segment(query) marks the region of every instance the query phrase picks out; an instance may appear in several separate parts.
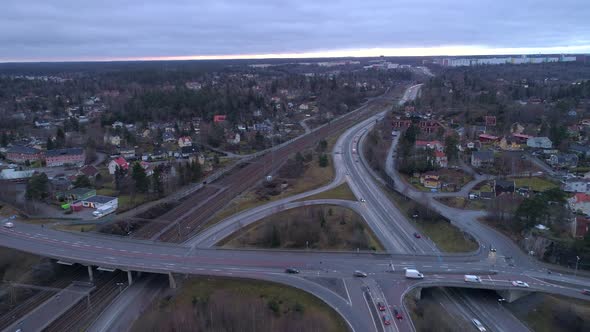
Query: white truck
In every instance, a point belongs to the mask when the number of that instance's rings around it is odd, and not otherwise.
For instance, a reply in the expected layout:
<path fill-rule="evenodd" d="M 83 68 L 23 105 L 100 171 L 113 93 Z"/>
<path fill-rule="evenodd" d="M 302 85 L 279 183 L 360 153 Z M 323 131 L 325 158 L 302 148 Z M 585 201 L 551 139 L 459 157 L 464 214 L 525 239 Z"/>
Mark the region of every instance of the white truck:
<path fill-rule="evenodd" d="M 415 269 L 406 269 L 405 272 L 405 277 L 411 279 L 423 279 L 424 277 L 424 275 L 417 270 Z"/>
<path fill-rule="evenodd" d="M 115 205 L 104 205 L 99 207 L 94 211 L 92 213 L 95 218 L 100 218 L 114 212 L 117 208 L 117 206 Z"/>
<path fill-rule="evenodd" d="M 473 275 L 464 275 L 464 281 L 467 282 L 474 282 L 479 283 L 481 282 L 481 278 L 477 276 Z"/>

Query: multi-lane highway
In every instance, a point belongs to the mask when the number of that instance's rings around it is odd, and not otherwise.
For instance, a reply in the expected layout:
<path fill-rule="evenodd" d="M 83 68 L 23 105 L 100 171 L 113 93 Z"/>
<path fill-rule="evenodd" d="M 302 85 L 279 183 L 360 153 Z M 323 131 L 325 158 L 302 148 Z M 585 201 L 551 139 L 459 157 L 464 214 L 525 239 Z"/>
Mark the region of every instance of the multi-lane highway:
<path fill-rule="evenodd" d="M 502 235 L 482 225 L 476 219 L 478 214 L 449 208 L 439 203 L 431 196 L 418 193 L 409 187 L 403 190 L 416 200 L 428 199 L 430 204 L 460 227 L 473 234 L 485 247 L 492 243 L 498 252 L 481 249 L 474 253 L 449 255 L 439 252 L 434 244 L 424 239 L 416 241 L 412 235 L 414 230 L 403 214 L 381 193 L 361 155 L 362 141 L 366 133 L 383 114 L 359 122 L 340 137 L 333 150 L 336 173 L 334 181 L 327 186 L 242 212 L 219 223 L 183 244 L 171 244 L 85 233 L 77 234 L 47 229 L 39 226 L 19 223 L 13 228 L 1 228 L 0 243 L 4 246 L 65 261 L 131 271 L 141 271 L 166 274 L 173 273 L 243 277 L 279 282 L 303 289 L 319 297 L 340 313 L 354 331 L 413 330 L 410 319 L 396 320 L 392 315 L 392 309 L 402 311 L 404 294 L 416 287 L 446 286 L 508 290 L 522 290 L 511 285 L 512 280 L 524 280 L 531 286 L 525 291 L 540 291 L 584 298 L 580 292 L 581 288 L 590 288 L 590 282 L 582 278 L 549 275 L 534 261 L 520 252 L 517 246 Z M 348 207 L 362 215 L 387 249 L 388 254 L 362 253 L 340 253 L 212 249 L 213 245 L 240 228 L 271 214 L 287 209 L 312 204 L 336 204 Z M 323 200 L 295 202 L 305 197 L 335 187 L 346 180 L 359 201 Z M 451 301 L 467 315 L 496 310 L 479 302 L 473 303 L 468 297 Z M 318 280 L 326 278 L 340 280 L 346 291 L 342 293 L 324 286 Z M 408 280 L 403 275 L 403 268 L 417 268 L 427 276 L 422 280 Z M 476 284 L 463 282 L 463 274 L 476 274 L 482 276 L 482 282 Z M 402 101 L 415 97 L 419 90 L 419 85 L 409 88 Z M 284 269 L 291 266 L 302 271 L 297 275 L 286 275 Z M 514 325 L 508 320 L 496 323 L 495 330 Z M 394 324 L 384 326 L 381 315 L 386 312 Z M 519 263 L 511 267 L 504 258 L 509 255 L 515 257 Z M 392 168 L 391 174 L 399 187 L 405 184 Z M 357 278 L 352 275 L 356 269 L 367 273 L 367 278 Z M 377 310 L 377 302 L 387 306 L 384 312 Z"/>

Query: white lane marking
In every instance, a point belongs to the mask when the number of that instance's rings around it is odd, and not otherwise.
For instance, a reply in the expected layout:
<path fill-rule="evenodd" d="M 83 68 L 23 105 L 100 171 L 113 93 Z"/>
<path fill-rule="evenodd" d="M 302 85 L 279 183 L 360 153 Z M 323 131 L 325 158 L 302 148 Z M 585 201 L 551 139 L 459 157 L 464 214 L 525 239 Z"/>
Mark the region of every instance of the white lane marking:
<path fill-rule="evenodd" d="M 352 306 L 352 300 L 351 300 L 349 292 L 347 287 L 346 280 L 344 279 L 342 279 L 342 281 L 344 285 L 348 300 L 349 307 L 350 306 Z"/>

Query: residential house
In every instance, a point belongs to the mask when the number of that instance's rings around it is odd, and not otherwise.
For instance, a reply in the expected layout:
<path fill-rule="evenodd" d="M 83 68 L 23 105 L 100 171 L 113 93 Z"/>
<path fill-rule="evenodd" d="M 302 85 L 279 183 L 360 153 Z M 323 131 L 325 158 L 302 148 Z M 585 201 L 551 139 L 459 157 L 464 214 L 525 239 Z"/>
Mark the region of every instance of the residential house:
<path fill-rule="evenodd" d="M 192 138 L 189 136 L 180 136 L 178 140 L 178 145 L 181 149 L 183 147 L 187 147 L 192 146 Z"/>
<path fill-rule="evenodd" d="M 519 144 L 526 144 L 529 138 L 531 138 L 534 136 L 527 135 L 520 133 L 514 133 L 513 132 L 512 137 L 517 140 Z"/>
<path fill-rule="evenodd" d="M 85 154 L 84 149 L 80 148 L 68 148 L 64 149 L 58 149 L 50 150 L 46 151 L 45 155 L 45 159 L 47 167 L 54 167 L 68 165 L 73 165 L 80 166 L 84 165 L 86 157 Z"/>
<path fill-rule="evenodd" d="M 415 143 L 416 148 L 419 149 L 424 149 L 428 148 L 429 149 L 433 149 L 440 152 L 444 151 L 444 145 L 439 141 L 438 140 L 430 141 L 417 140 Z"/>
<path fill-rule="evenodd" d="M 587 216 L 590 215 L 590 195 L 589 195 L 585 193 L 576 193 L 574 196 L 568 199 L 568 203 L 572 211 L 573 211 L 577 213 L 581 213 Z"/>
<path fill-rule="evenodd" d="M 131 147 L 132 148 L 122 148 L 118 149 L 119 151 L 119 155 L 124 158 L 128 160 L 131 159 L 135 159 L 136 157 L 136 152 L 135 148 Z"/>
<path fill-rule="evenodd" d="M 500 140 L 499 145 L 500 149 L 504 150 L 505 151 L 518 151 L 522 150 L 522 146 L 518 140 L 513 137 L 504 137 Z"/>
<path fill-rule="evenodd" d="M 590 146 L 583 145 L 577 144 L 573 144 L 569 147 L 569 151 L 576 154 L 581 155 L 587 158 L 590 157 Z"/>
<path fill-rule="evenodd" d="M 438 189 L 441 187 L 440 176 L 436 174 L 429 172 L 421 174 L 420 179 L 419 178 L 420 184 L 421 184 L 426 188 L 434 189 Z"/>
<path fill-rule="evenodd" d="M 199 152 L 199 151 L 198 147 L 194 146 L 186 146 L 181 148 L 181 157 L 185 158 L 189 158 L 192 155 L 198 154 Z"/>
<path fill-rule="evenodd" d="M 448 161 L 447 157 L 445 153 L 441 151 L 435 150 L 434 154 L 435 156 L 435 162 L 439 167 L 444 168 L 448 167 Z"/>
<path fill-rule="evenodd" d="M 515 181 L 513 180 L 503 180 L 499 179 L 494 181 L 494 191 L 496 196 L 498 196 L 504 193 L 510 193 L 510 194 L 515 192 Z"/>
<path fill-rule="evenodd" d="M 532 137 L 527 140 L 527 146 L 531 148 L 550 149 L 552 148 L 552 141 L 547 137 Z"/>
<path fill-rule="evenodd" d="M 573 178 L 575 179 L 570 179 L 566 180 L 563 186 L 563 190 L 567 192 L 579 193 L 583 193 L 590 194 L 590 179 L 578 178 Z"/>
<path fill-rule="evenodd" d="M 589 218 L 585 216 L 575 216 L 574 220 L 572 224 L 572 236 L 577 239 L 583 239 L 587 235 L 590 230 L 590 218 Z"/>
<path fill-rule="evenodd" d="M 18 171 L 14 169 L 2 169 L 0 172 L 0 180 L 10 181 L 15 182 L 23 182 L 25 181 L 32 176 L 35 172 L 34 170 L 30 170 Z"/>
<path fill-rule="evenodd" d="M 114 174 L 115 174 L 117 168 L 120 168 L 124 170 L 128 170 L 129 168 L 129 164 L 123 157 L 119 157 L 110 161 L 108 165 L 109 174 L 113 175 Z"/>
<path fill-rule="evenodd" d="M 7 150 L 6 155 L 6 159 L 18 163 L 31 162 L 43 160 L 43 154 L 41 150 L 34 148 L 23 146 L 12 146 Z"/>
<path fill-rule="evenodd" d="M 175 142 L 176 140 L 175 136 L 172 132 L 166 131 L 162 133 L 162 141 L 165 142 Z"/>
<path fill-rule="evenodd" d="M 106 136 L 105 138 L 105 142 L 107 142 L 112 145 L 116 146 L 120 146 L 122 141 L 120 136 L 119 135 L 115 135 L 113 136 Z"/>
<path fill-rule="evenodd" d="M 228 144 L 239 144 L 240 142 L 240 134 L 238 133 L 230 133 L 226 136 L 226 140 Z"/>
<path fill-rule="evenodd" d="M 51 187 L 53 192 L 62 192 L 67 191 L 72 189 L 73 187 L 72 181 L 67 177 L 63 176 L 59 176 L 61 177 L 57 177 L 50 179 L 50 181 Z"/>
<path fill-rule="evenodd" d="M 577 167 L 578 161 L 578 156 L 575 154 L 554 154 L 549 157 L 548 163 L 554 168 L 564 169 Z"/>
<path fill-rule="evenodd" d="M 484 167 L 484 166 L 493 164 L 494 160 L 494 155 L 493 151 L 485 150 L 481 150 L 483 151 L 474 151 L 471 156 L 471 165 L 474 167 Z"/>
<path fill-rule="evenodd" d="M 145 172 L 147 177 L 152 176 L 155 168 L 155 166 L 149 163 L 144 161 L 140 161 L 140 164 L 142 168 L 143 168 Z"/>
<path fill-rule="evenodd" d="M 99 171 L 95 166 L 91 165 L 86 165 L 81 168 L 78 171 L 76 175 L 82 175 L 86 176 L 91 179 L 94 179 L 99 173 Z"/>
<path fill-rule="evenodd" d="M 214 115 L 214 118 L 213 119 L 215 124 L 216 124 L 226 121 L 226 115 Z"/>
<path fill-rule="evenodd" d="M 493 144 L 499 141 L 499 137 L 493 135 L 487 134 L 480 134 L 478 137 L 479 141 L 483 144 Z"/>

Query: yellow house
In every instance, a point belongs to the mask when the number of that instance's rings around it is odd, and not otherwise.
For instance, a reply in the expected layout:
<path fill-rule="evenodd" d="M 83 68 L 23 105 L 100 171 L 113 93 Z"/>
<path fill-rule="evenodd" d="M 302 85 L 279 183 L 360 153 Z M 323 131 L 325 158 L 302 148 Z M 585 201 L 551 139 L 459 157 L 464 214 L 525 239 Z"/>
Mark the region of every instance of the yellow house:
<path fill-rule="evenodd" d="M 498 144 L 501 150 L 508 151 L 518 151 L 523 150 L 522 145 L 515 139 L 511 137 L 503 137 Z"/>
<path fill-rule="evenodd" d="M 425 173 L 420 176 L 420 182 L 425 188 L 436 189 L 440 188 L 441 186 L 440 180 L 440 176 L 435 174 L 431 174 Z"/>

